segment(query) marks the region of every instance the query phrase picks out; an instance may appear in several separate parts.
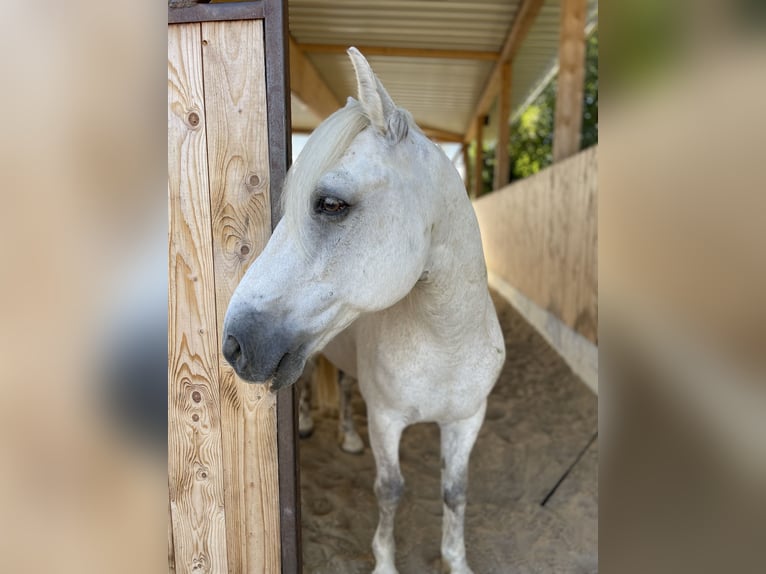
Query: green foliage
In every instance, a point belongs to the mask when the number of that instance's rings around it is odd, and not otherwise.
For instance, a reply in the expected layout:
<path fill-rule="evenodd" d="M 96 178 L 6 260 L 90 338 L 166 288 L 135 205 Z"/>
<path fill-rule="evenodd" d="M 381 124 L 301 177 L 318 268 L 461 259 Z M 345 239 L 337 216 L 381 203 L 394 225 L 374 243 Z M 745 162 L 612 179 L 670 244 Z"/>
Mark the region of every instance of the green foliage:
<path fill-rule="evenodd" d="M 511 125 L 509 147 L 511 162 L 510 171 L 510 181 L 518 180 L 537 173 L 552 163 L 553 138 L 557 82 L 555 76 L 535 100 L 521 113 Z M 581 150 L 598 143 L 598 32 L 595 28 L 587 39 L 586 50 L 586 65 L 584 87 Z M 492 190 L 495 156 L 495 150 L 494 146 L 485 148 L 482 175 L 484 194 Z"/>

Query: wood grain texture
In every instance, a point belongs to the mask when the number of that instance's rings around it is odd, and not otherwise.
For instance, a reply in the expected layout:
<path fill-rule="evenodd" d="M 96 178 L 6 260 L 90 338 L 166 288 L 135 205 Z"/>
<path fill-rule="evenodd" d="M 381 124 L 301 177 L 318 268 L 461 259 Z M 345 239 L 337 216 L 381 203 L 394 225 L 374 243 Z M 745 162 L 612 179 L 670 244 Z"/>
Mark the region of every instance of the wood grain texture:
<path fill-rule="evenodd" d="M 217 346 L 211 223 L 207 163 L 200 24 L 183 24 L 168 27 L 168 185 L 170 230 L 169 239 L 168 369 L 168 474 L 176 571 L 180 573 L 225 573 L 227 568 L 221 441 L 220 405 L 218 383 Z"/>
<path fill-rule="evenodd" d="M 212 219 L 217 325 L 221 328 L 229 300 L 247 268 L 264 248 L 271 233 L 269 190 L 270 186 L 263 21 L 250 20 L 224 23 L 202 23 L 202 33 Z M 238 379 L 223 357 L 219 355 L 224 472 L 229 573 L 265 573 L 280 572 L 280 521 L 276 428 L 276 396 L 262 386 L 249 385 Z"/>
<path fill-rule="evenodd" d="M 577 332 L 597 344 L 597 155 L 595 146 L 533 176 L 484 197 L 474 203 L 481 230 L 488 269 Z"/>
<path fill-rule="evenodd" d="M 586 0 L 561 0 L 561 13 L 559 51 L 559 69 L 557 79 L 557 87 L 553 145 L 553 159 L 557 162 L 579 152 L 581 139 L 583 95 L 585 71 L 585 50 Z"/>

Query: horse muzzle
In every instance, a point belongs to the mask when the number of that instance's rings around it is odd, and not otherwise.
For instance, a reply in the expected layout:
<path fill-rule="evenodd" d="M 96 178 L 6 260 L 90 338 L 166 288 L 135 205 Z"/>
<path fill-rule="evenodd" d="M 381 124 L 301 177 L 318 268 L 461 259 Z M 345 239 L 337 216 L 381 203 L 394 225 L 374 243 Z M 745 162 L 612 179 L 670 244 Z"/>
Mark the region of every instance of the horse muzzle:
<path fill-rule="evenodd" d="M 227 317 L 224 327 L 222 352 L 228 363 L 232 366 L 239 377 L 250 383 L 271 383 L 272 391 L 293 384 L 301 374 L 305 365 L 307 358 L 299 337 L 292 333 L 276 317 L 252 309 Z"/>

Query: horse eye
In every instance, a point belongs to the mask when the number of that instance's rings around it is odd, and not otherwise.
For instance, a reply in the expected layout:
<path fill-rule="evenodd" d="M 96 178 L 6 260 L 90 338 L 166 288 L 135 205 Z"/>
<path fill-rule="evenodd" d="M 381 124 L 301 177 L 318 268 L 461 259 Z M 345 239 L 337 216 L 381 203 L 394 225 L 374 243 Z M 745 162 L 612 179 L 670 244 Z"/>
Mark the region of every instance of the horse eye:
<path fill-rule="evenodd" d="M 316 206 L 316 211 L 319 212 L 332 215 L 337 215 L 345 212 L 348 208 L 348 204 L 341 200 L 333 197 L 319 197 Z"/>

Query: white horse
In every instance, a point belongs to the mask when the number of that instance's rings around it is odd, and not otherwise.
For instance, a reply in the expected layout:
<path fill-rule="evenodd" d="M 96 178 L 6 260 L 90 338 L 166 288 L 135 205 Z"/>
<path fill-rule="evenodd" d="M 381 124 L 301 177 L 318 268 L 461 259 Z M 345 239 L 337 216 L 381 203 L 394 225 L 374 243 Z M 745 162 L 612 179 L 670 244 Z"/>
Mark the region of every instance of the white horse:
<path fill-rule="evenodd" d="M 287 176 L 283 197 L 283 216 L 261 256 L 252 264 L 233 295 L 224 321 L 223 352 L 241 378 L 253 382 L 270 382 L 273 390 L 295 383 L 308 357 L 321 350 L 340 369 L 357 378 L 368 409 L 369 438 L 376 462 L 375 491 L 379 507 L 379 520 L 372 546 L 376 562 L 375 573 L 395 573 L 394 514 L 404 486 L 397 452 L 404 427 L 429 420 L 441 425 L 443 528 L 441 547 L 443 562 L 453 573 L 471 573 L 466 559 L 463 529 L 469 456 L 485 415 L 486 401 L 505 359 L 504 341 L 490 295 L 477 220 L 460 177 L 445 154 L 423 134 L 406 111 L 396 106 L 359 51 L 349 48 L 358 84 L 358 102 L 353 99 L 318 126 Z"/>

